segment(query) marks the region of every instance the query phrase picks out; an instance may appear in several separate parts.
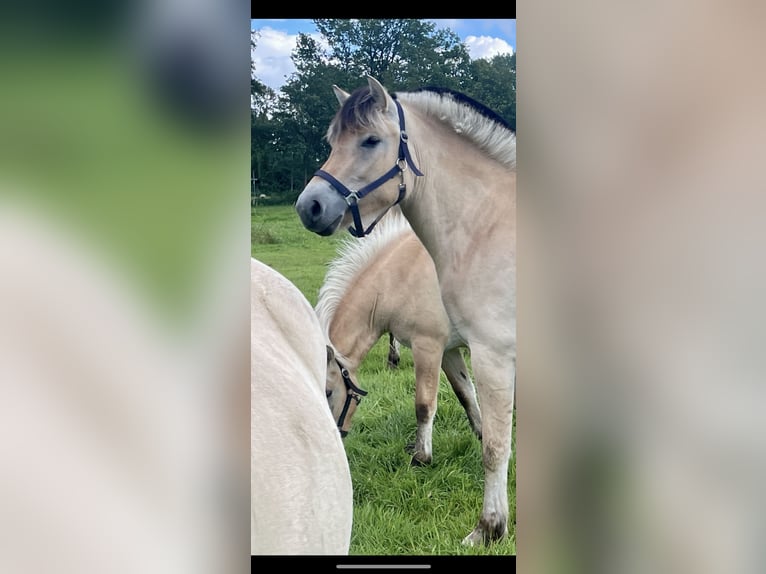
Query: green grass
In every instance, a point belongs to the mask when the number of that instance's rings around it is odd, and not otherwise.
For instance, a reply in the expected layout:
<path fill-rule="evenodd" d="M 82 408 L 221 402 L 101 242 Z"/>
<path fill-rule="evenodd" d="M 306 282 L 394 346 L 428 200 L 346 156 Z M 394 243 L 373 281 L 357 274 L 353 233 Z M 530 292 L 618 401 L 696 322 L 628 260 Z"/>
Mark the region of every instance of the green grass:
<path fill-rule="evenodd" d="M 464 412 L 442 374 L 433 433 L 433 463 L 427 467 L 412 467 L 403 446 L 414 441 L 416 426 L 414 407 L 414 374 L 411 351 L 402 347 L 400 367 L 394 371 L 387 369 L 388 337 L 384 335 L 368 354 L 358 373 L 361 386 L 369 392 L 354 416 L 352 428 L 345 442 L 354 488 L 354 522 L 350 551 L 352 555 L 516 555 L 515 532 L 515 463 L 511 467 L 509 483 L 510 519 L 509 536 L 506 540 L 484 547 L 468 548 L 461 545 L 461 540 L 474 527 L 482 506 L 483 478 L 480 443 L 472 434 Z M 314 306 L 328 263 L 335 255 L 342 233 L 329 237 L 321 237 L 304 230 L 292 206 L 263 206 L 252 213 L 252 256 L 271 266 L 291 280 Z"/>
<path fill-rule="evenodd" d="M 251 253 L 253 257 L 279 271 L 299 288 L 312 305 L 316 304 L 318 291 L 323 281 L 327 264 L 334 256 L 337 245 L 341 238 L 340 234 L 325 239 L 306 230 L 301 224 L 297 214 L 292 206 L 259 206 L 253 213 L 251 223 Z"/>

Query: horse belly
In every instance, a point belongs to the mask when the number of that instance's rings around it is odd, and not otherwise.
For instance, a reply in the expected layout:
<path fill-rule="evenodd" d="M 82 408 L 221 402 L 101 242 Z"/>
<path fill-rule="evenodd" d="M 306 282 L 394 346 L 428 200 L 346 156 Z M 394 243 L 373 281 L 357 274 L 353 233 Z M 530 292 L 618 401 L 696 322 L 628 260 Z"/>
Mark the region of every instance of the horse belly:
<path fill-rule="evenodd" d="M 515 284 L 515 273 L 512 268 L 499 266 L 495 272 L 471 273 L 458 273 L 442 276 L 441 287 L 442 300 L 448 316 L 453 333 L 450 339 L 458 339 L 464 344 L 479 340 L 501 347 L 515 344 L 516 291 Z"/>

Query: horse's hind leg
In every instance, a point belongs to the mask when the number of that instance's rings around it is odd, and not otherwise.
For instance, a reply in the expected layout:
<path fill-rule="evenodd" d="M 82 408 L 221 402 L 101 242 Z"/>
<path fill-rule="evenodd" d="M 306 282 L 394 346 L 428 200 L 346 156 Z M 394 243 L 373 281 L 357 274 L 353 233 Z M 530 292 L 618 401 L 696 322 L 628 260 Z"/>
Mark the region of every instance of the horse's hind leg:
<path fill-rule="evenodd" d="M 477 401 L 476 392 L 465 362 L 459 348 L 455 348 L 445 352 L 442 359 L 442 368 L 467 416 L 471 427 L 476 436 L 481 440 L 481 415 L 479 406 Z"/>
<path fill-rule="evenodd" d="M 429 339 L 412 342 L 413 361 L 415 366 L 416 386 L 415 407 L 417 422 L 417 428 L 416 439 L 412 449 L 413 456 L 412 465 L 419 465 L 429 464 L 432 459 L 432 435 L 433 421 L 436 411 L 441 358 L 443 351 L 443 346 L 434 340 Z"/>
<path fill-rule="evenodd" d="M 398 367 L 400 360 L 400 345 L 392 333 L 389 333 L 389 351 L 387 364 L 389 369 L 395 369 Z"/>
<path fill-rule="evenodd" d="M 509 509 L 508 500 L 508 476 L 509 464 L 512 453 L 512 432 L 515 374 L 515 357 L 500 353 L 486 347 L 477 346 L 471 348 L 472 365 L 482 412 L 482 449 L 484 472 L 485 477 L 483 507 L 478 523 L 472 532 L 463 540 L 464 544 L 471 545 L 484 543 L 503 538 L 508 532 Z"/>

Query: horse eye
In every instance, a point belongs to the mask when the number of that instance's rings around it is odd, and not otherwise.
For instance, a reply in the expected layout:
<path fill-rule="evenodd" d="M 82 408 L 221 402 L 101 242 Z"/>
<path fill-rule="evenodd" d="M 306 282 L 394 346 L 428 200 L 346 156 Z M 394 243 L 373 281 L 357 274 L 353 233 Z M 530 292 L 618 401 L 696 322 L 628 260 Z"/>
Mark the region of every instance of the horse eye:
<path fill-rule="evenodd" d="M 366 147 L 371 148 L 376 146 L 380 141 L 380 139 L 375 136 L 369 136 L 361 143 L 362 147 Z"/>
<path fill-rule="evenodd" d="M 326 390 L 326 397 L 329 398 L 330 398 L 330 395 L 331 397 L 333 391 L 331 390 Z"/>

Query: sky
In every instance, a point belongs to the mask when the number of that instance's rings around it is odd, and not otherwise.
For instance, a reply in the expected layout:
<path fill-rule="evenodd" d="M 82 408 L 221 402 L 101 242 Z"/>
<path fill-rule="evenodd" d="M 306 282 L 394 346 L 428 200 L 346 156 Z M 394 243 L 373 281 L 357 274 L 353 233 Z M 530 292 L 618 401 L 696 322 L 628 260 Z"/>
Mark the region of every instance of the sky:
<path fill-rule="evenodd" d="M 300 32 L 313 35 L 319 40 L 320 36 L 310 19 L 251 19 L 251 29 L 260 31 L 257 48 L 251 55 L 255 62 L 256 75 L 261 82 L 278 91 L 287 78 L 294 70 L 290 56 Z M 455 32 L 466 45 L 472 59 L 487 58 L 503 53 L 513 53 L 516 48 L 516 19 L 434 19 L 437 28 L 448 28 Z"/>

